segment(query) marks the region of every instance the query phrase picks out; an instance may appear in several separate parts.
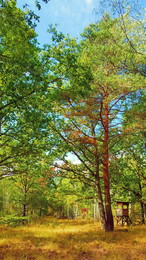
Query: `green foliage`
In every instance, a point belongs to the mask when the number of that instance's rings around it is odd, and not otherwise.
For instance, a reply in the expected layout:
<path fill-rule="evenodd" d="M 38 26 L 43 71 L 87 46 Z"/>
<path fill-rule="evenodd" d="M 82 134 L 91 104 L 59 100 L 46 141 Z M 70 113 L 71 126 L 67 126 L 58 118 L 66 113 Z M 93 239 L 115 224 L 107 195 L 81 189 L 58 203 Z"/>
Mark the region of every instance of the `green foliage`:
<path fill-rule="evenodd" d="M 100 196 L 99 203 L 105 198 L 105 204 L 101 203 L 107 214 L 105 218 L 108 218 L 109 212 L 106 205 L 110 205 L 110 194 L 108 170 L 110 166 L 109 162 L 112 158 L 114 147 L 119 137 L 129 134 L 135 134 L 135 128 L 131 129 L 124 127 L 124 118 L 123 114 L 130 110 L 133 102 L 133 95 L 138 95 L 139 92 L 143 90 L 146 82 L 144 74 L 143 65 L 145 61 L 143 22 L 134 20 L 127 13 L 120 17 L 112 19 L 107 13 L 98 23 L 89 25 L 85 30 L 83 34 L 83 39 L 78 45 L 74 40 L 68 39 L 57 38 L 52 54 L 53 59 L 56 61 L 55 72 L 64 76 L 61 84 L 54 84 L 53 95 L 56 91 L 55 101 L 54 114 L 54 120 L 51 124 L 52 128 L 64 142 L 66 150 L 77 156 L 80 163 L 79 165 L 72 165 L 63 155 L 62 158 L 64 164 L 60 166 L 59 163 L 57 166 L 61 174 L 66 174 L 66 172 L 71 172 L 76 177 L 94 187 L 96 186 L 98 196 Z M 137 45 L 138 36 L 141 39 Z M 57 35 L 56 30 L 55 31 L 54 40 Z M 123 18 L 125 27 L 123 29 Z M 103 177 L 104 185 L 101 179 Z"/>
<path fill-rule="evenodd" d="M 11 216 L 7 215 L 6 217 L 1 217 L 0 220 L 0 224 L 3 225 L 4 225 L 12 227 L 18 226 L 23 224 L 27 224 L 29 221 L 29 217 L 21 217 L 10 215 Z"/>
<path fill-rule="evenodd" d="M 6 167 L 8 165 L 18 156 L 26 153 L 26 149 L 29 150 L 29 145 L 30 139 L 26 134 L 27 130 L 29 135 L 30 131 L 31 133 L 30 124 L 27 129 L 26 122 L 23 116 L 23 110 L 27 108 L 30 101 L 30 95 L 35 91 L 36 80 L 39 84 L 40 77 L 38 72 L 39 66 L 38 53 L 38 49 L 36 46 L 36 35 L 34 31 L 27 25 L 24 18 L 24 14 L 21 10 L 17 8 L 14 0 L 6 3 L 4 7 L 2 7 L 1 12 L 0 23 L 3 24 L 0 31 L 1 41 L 1 66 L 2 70 L 1 77 L 1 142 L 2 149 L 1 152 L 1 165 Z"/>
<path fill-rule="evenodd" d="M 2 67 L 1 80 L 1 139 L 1 161 L 0 159 L 1 171 L 0 176 L 8 176 L 14 173 L 19 173 L 23 171 L 27 160 L 34 164 L 34 159 L 38 162 L 42 156 L 43 151 L 50 150 L 53 145 L 51 141 L 52 139 L 45 130 L 50 120 L 50 115 L 51 105 L 49 93 L 49 85 L 56 77 L 52 76 L 52 73 L 47 73 L 44 64 L 43 54 L 39 48 L 36 39 L 36 33 L 27 23 L 25 19 L 25 13 L 16 7 L 15 1 L 11 1 L 5 3 L 1 10 L 2 15 L 1 16 L 0 21 L 3 25 L 0 30 L 1 42 L 1 63 Z M 44 114 L 44 107 L 48 109 Z M 56 143 L 56 140 L 52 142 Z"/>
<path fill-rule="evenodd" d="M 106 197 L 103 169 L 105 165 L 105 150 L 109 154 L 109 176 L 107 180 L 111 179 L 112 201 L 119 199 L 142 203 L 146 203 L 145 163 L 144 154 L 145 120 L 145 95 L 144 90 L 145 82 L 145 48 L 144 21 L 133 18 L 128 11 L 113 19 L 107 12 L 100 21 L 85 28 L 80 43 L 56 30 L 56 26 L 50 26 L 48 33 L 52 33 L 52 43 L 40 49 L 37 42 L 36 34 L 33 28 L 38 18 L 31 10 L 24 12 L 16 7 L 16 1 L 3 1 L 0 20 L 3 25 L 0 30 L 1 44 L 1 65 L 2 71 L 0 80 L 1 88 L 1 146 L 0 177 L 2 181 L 0 185 L 0 202 L 1 216 L 15 213 L 17 216 L 28 215 L 40 216 L 50 214 L 60 217 L 75 217 L 77 210 L 83 207 L 93 206 L 93 199 L 100 194 L 99 202 L 106 208 L 107 203 L 101 203 Z M 7 223 L 11 225 L 16 225 L 24 221 L 26 217 L 9 217 L 1 219 L 1 223 Z M 75 154 L 78 163 L 72 163 L 69 159 L 68 154 Z M 108 131 L 108 140 L 105 146 L 105 130 Z M 108 112 L 108 128 L 105 123 L 106 111 Z M 37 8 L 41 8 L 40 1 L 36 1 Z M 3 178 L 9 175 L 9 180 Z M 48 0 L 43 0 L 46 4 Z"/>

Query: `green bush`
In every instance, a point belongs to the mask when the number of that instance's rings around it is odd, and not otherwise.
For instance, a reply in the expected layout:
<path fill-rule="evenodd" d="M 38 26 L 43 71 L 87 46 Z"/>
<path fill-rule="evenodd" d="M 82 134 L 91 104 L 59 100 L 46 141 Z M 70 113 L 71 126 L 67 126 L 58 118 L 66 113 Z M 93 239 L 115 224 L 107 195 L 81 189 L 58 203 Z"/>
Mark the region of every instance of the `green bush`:
<path fill-rule="evenodd" d="M 3 225 L 7 225 L 12 227 L 24 224 L 27 224 L 29 221 L 29 217 L 25 217 L 11 216 L 7 216 L 5 217 L 1 217 L 0 220 L 0 224 Z"/>

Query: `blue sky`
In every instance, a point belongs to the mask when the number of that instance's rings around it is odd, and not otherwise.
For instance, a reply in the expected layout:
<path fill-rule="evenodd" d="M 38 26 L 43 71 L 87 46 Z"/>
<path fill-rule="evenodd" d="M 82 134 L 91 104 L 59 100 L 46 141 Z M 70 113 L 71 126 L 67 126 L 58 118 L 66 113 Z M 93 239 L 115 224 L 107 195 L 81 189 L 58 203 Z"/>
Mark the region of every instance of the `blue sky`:
<path fill-rule="evenodd" d="M 30 9 L 40 16 L 40 22 L 39 22 L 36 30 L 38 34 L 38 40 L 41 44 L 42 45 L 46 43 L 49 43 L 50 41 L 51 36 L 47 33 L 47 29 L 49 26 L 49 24 L 58 24 L 58 30 L 66 34 L 68 34 L 72 37 L 76 37 L 78 38 L 83 31 L 85 27 L 89 25 L 89 23 L 98 21 L 100 16 L 96 16 L 95 11 L 99 13 L 99 4 L 100 0 L 52 0 L 47 4 L 43 3 L 42 0 L 40 0 L 41 6 L 42 7 L 40 11 L 38 11 L 35 5 L 35 0 L 17 0 L 18 6 L 18 7 L 22 8 L 22 6 L 26 3 L 28 4 Z M 140 6 L 146 7 L 145 0 L 138 0 L 138 2 L 142 5 Z M 131 1 L 131 6 L 133 6 L 132 3 L 137 0 L 129 0 L 130 3 Z"/>
<path fill-rule="evenodd" d="M 95 10 L 97 10 L 99 6 L 99 0 L 52 0 L 47 4 L 43 3 L 40 1 L 42 7 L 40 11 L 37 10 L 34 3 L 34 0 L 17 0 L 18 6 L 22 7 L 24 3 L 28 2 L 27 3 L 30 7 L 30 9 L 35 11 L 40 17 L 40 22 L 38 25 L 36 30 L 38 34 L 38 41 L 42 44 L 46 43 L 50 41 L 50 37 L 48 33 L 46 32 L 49 25 L 50 24 L 58 24 L 58 30 L 61 31 L 66 34 L 70 34 L 71 37 L 79 37 L 80 33 L 82 33 L 84 29 L 89 23 L 94 22 L 97 20 L 97 16 L 95 14 Z"/>

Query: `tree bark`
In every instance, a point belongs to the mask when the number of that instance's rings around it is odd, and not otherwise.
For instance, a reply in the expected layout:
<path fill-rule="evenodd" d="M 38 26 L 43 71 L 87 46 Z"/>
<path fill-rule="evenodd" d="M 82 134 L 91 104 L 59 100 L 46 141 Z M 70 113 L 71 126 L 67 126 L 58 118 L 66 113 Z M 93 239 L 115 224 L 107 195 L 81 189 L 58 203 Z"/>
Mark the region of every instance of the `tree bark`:
<path fill-rule="evenodd" d="M 142 224 L 145 224 L 145 206 L 143 202 L 142 201 L 140 202 L 141 208 L 141 220 Z"/>
<path fill-rule="evenodd" d="M 102 195 L 100 184 L 98 179 L 97 178 L 95 182 L 97 195 L 98 202 L 99 214 L 102 228 L 105 230 L 106 230 L 106 220 L 104 207 Z"/>
<path fill-rule="evenodd" d="M 146 217 L 146 203 L 144 203 L 144 209 L 145 219 Z"/>
<path fill-rule="evenodd" d="M 106 230 L 106 221 L 104 205 L 103 200 L 101 186 L 100 182 L 99 169 L 99 157 L 98 148 L 96 140 L 95 130 L 93 124 L 92 126 L 92 134 L 95 141 L 94 145 L 95 153 L 95 185 L 96 189 L 97 197 L 99 212 L 100 219 L 102 228 L 105 230 Z"/>
<path fill-rule="evenodd" d="M 24 218 L 26 215 L 26 206 L 28 205 L 24 204 L 23 205 L 23 213 L 22 214 Z"/>
<path fill-rule="evenodd" d="M 104 122 L 103 120 L 104 126 L 104 136 L 103 153 L 103 173 L 104 185 L 105 201 L 105 205 L 106 223 L 106 231 L 113 231 L 114 227 L 113 217 L 112 213 L 111 204 L 110 189 L 109 172 L 109 156 L 108 151 L 109 133 L 109 117 L 108 100 L 108 95 L 107 93 L 104 107 Z"/>
<path fill-rule="evenodd" d="M 25 217 L 26 215 L 27 206 L 24 202 L 23 207 L 23 209 L 22 216 Z M 24 219 L 22 221 L 23 226 L 26 222 L 26 220 Z"/>

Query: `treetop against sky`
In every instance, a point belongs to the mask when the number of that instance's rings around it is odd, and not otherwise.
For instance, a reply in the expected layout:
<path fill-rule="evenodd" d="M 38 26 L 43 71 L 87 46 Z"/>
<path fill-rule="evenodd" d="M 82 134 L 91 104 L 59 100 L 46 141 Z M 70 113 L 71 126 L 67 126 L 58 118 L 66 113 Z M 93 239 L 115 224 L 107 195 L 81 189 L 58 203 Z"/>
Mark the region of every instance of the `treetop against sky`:
<path fill-rule="evenodd" d="M 49 24 L 58 24 L 58 29 L 64 33 L 69 34 L 73 37 L 78 37 L 83 30 L 89 23 L 94 22 L 95 22 L 96 18 L 95 16 L 94 9 L 97 9 L 99 5 L 99 0 L 69 0 L 71 1 L 65 0 L 61 1 L 57 0 L 50 0 L 48 4 L 41 2 L 41 9 L 42 10 L 38 11 L 35 5 L 35 1 L 33 0 L 27 0 L 29 1 L 21 0 L 17 0 L 17 6 L 21 8 L 27 2 L 29 8 L 31 9 L 40 16 L 40 22 L 38 25 L 36 30 L 38 34 L 38 38 L 40 43 L 43 44 L 49 41 L 50 37 L 47 32 L 47 28 L 49 27 Z"/>
<path fill-rule="evenodd" d="M 47 31 L 50 24 L 57 25 L 59 30 L 66 34 L 70 34 L 71 37 L 77 37 L 81 34 L 85 27 L 89 25 L 90 23 L 95 22 L 100 19 L 102 15 L 100 10 L 103 9 L 108 10 L 108 1 L 110 4 L 111 0 L 103 1 L 103 8 L 101 5 L 102 1 L 98 0 L 61 0 L 63 1 L 57 0 L 50 0 L 47 5 L 42 1 L 40 1 L 41 6 L 41 10 L 36 9 L 35 0 L 17 0 L 17 6 L 21 8 L 27 3 L 29 9 L 33 10 L 40 17 L 40 21 L 37 26 L 36 30 L 38 34 L 38 41 L 42 44 L 46 43 L 50 41 L 50 37 Z M 146 7 L 145 0 L 138 0 L 139 6 Z M 131 7 L 134 1 L 130 0 L 129 2 Z"/>

